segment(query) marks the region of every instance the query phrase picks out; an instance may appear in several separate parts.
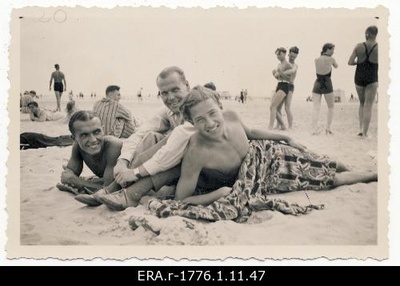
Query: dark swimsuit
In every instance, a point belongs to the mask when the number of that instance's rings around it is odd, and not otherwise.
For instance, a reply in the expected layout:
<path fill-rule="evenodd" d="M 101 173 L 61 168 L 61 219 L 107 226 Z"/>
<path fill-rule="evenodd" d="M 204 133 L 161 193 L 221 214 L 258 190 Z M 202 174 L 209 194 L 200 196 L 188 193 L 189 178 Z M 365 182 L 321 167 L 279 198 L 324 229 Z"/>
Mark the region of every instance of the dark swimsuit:
<path fill-rule="evenodd" d="M 199 176 L 199 177 L 194 195 L 199 195 L 208 193 L 216 190 L 224 186 L 228 187 L 232 187 L 236 180 L 238 174 L 231 176 L 218 170 L 210 169 L 204 169 L 204 167 Z"/>
<path fill-rule="evenodd" d="M 365 47 L 367 58 L 366 56 L 366 60 L 361 63 L 357 63 L 357 66 L 354 80 L 356 85 L 361 86 L 366 86 L 373 83 L 378 82 L 378 65 L 377 63 L 373 63 L 369 61 L 369 57 L 371 54 L 373 50 L 377 45 L 376 43 L 371 49 L 368 53 L 367 44 L 363 43 Z"/>
<path fill-rule="evenodd" d="M 61 82 L 55 82 L 54 85 L 54 91 L 63 92 L 64 90 L 63 83 Z"/>
<path fill-rule="evenodd" d="M 288 82 L 278 82 L 278 84 L 276 88 L 276 92 L 279 92 L 277 91 L 281 90 L 287 95 L 288 95 L 291 89 L 291 84 Z"/>
<path fill-rule="evenodd" d="M 317 78 L 314 84 L 314 86 L 312 92 L 318 94 L 328 94 L 333 92 L 333 87 L 331 79 L 331 73 L 333 72 L 329 72 L 329 73 L 325 75 L 321 75 L 317 74 Z"/>

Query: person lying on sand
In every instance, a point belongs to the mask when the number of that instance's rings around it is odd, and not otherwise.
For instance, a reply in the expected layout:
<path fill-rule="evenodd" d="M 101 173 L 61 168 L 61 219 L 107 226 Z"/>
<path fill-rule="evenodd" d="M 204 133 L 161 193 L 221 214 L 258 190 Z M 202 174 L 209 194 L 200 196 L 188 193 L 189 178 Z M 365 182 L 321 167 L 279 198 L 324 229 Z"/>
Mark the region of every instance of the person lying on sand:
<path fill-rule="evenodd" d="M 29 102 L 27 106 L 28 106 L 30 115 L 30 120 L 33 121 L 41 122 L 48 121 L 56 121 L 62 119 L 64 116 L 59 112 L 46 111 L 46 110 L 39 108 L 38 102 L 34 101 L 30 101 L 32 102 Z"/>
<path fill-rule="evenodd" d="M 270 153 L 274 158 L 264 161 L 257 162 L 256 169 L 273 169 L 259 184 L 265 184 L 265 190 L 271 193 L 295 191 L 304 189 L 315 190 L 323 190 L 354 183 L 376 181 L 378 175 L 373 172 L 358 172 L 350 171 L 342 163 L 332 160 L 325 156 L 320 156 L 310 153 L 306 148 L 289 137 L 281 134 L 275 134 L 268 131 L 248 128 L 242 122 L 236 113 L 232 111 L 222 112 L 217 96 L 213 91 L 198 86 L 191 90 L 182 108 L 184 117 L 193 124 L 197 131 L 191 138 L 186 152 L 183 159 L 180 178 L 176 188 L 175 199 L 191 205 L 208 205 L 230 193 L 246 154 L 252 149 L 249 140 L 271 140 L 279 141 L 262 145 L 268 148 L 275 148 L 275 151 Z M 150 197 L 144 197 L 141 202 L 146 203 Z M 272 165 L 264 166 L 265 162 L 272 162 Z"/>
<path fill-rule="evenodd" d="M 104 136 L 100 119 L 90 111 L 78 111 L 72 115 L 68 126 L 74 140 L 72 148 L 71 156 L 61 175 L 61 183 L 56 186 L 62 191 L 67 191 L 76 194 L 83 192 L 87 192 L 92 193 L 110 184 L 113 180 L 113 169 L 116 163 L 121 150 L 122 144 L 121 140 L 112 136 Z M 101 180 L 95 181 L 89 181 L 80 177 L 83 169 L 83 163 Z"/>
<path fill-rule="evenodd" d="M 157 191 L 163 186 L 176 182 L 180 174 L 180 170 L 178 165 L 181 161 L 185 148 L 190 137 L 194 132 L 194 127 L 190 124 L 182 125 L 184 121 L 179 109 L 187 94 L 190 90 L 189 84 L 186 78 L 183 70 L 175 66 L 164 68 L 157 77 L 156 82 L 159 89 L 161 98 L 165 106 L 151 118 L 147 121 L 132 135 L 128 139 L 124 140 L 119 159 L 114 169 L 115 181 L 102 190 L 92 195 L 83 194 L 75 197 L 75 199 L 90 206 L 95 206 L 105 202 L 100 198 L 118 191 L 124 186 L 133 197 L 129 204 L 125 203 L 119 210 L 125 209 L 126 207 L 137 205 L 142 193 L 144 194 L 153 189 Z"/>

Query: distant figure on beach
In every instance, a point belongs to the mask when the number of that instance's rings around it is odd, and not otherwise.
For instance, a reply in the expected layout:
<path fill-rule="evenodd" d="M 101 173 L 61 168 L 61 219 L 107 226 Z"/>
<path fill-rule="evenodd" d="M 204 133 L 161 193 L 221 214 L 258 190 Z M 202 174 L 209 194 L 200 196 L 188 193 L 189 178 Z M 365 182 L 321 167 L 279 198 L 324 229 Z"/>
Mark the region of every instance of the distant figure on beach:
<path fill-rule="evenodd" d="M 205 84 L 204 87 L 208 88 L 216 92 L 219 98 L 220 98 L 220 93 L 218 92 L 217 91 L 216 85 L 212 82 L 209 82 Z"/>
<path fill-rule="evenodd" d="M 136 122 L 130 111 L 125 107 L 119 103 L 121 96 L 120 91 L 120 87 L 116 85 L 111 85 L 106 88 L 106 97 L 96 102 L 94 106 L 93 111 L 100 119 L 103 127 L 103 131 L 105 135 L 110 135 L 114 136 L 118 138 L 127 138 L 135 132 Z"/>
<path fill-rule="evenodd" d="M 312 134 L 315 135 L 319 134 L 318 127 L 318 121 L 321 104 L 321 98 L 323 94 L 328 106 L 328 110 L 326 126 L 325 131 L 326 134 L 333 134 L 331 130 L 331 126 L 333 117 L 334 101 L 334 97 L 332 81 L 331 79 L 332 67 L 337 68 L 338 66 L 337 62 L 332 56 L 334 53 L 335 46 L 331 43 L 327 43 L 322 46 L 321 56 L 315 59 L 315 63 L 316 71 L 317 78 L 314 84 L 312 92 L 313 94 L 312 98 L 313 106 L 312 131 Z"/>
<path fill-rule="evenodd" d="M 270 109 L 270 117 L 269 128 L 271 131 L 274 127 L 275 118 L 277 120 L 278 124 L 282 129 L 286 129 L 285 125 L 282 118 L 281 114 L 277 112 L 278 106 L 284 101 L 285 97 L 289 94 L 291 87 L 290 76 L 285 74 L 285 71 L 292 69 L 292 65 L 286 60 L 286 55 L 287 51 L 284 47 L 279 47 L 275 52 L 276 56 L 279 61 L 277 68 L 272 71 L 273 76 L 278 80 L 278 83 L 275 92 L 271 98 Z"/>
<path fill-rule="evenodd" d="M 142 87 L 138 90 L 137 95 L 138 101 L 142 101 L 143 100 L 142 95 L 142 90 L 143 88 Z"/>
<path fill-rule="evenodd" d="M 291 106 L 294 89 L 294 81 L 296 77 L 297 73 L 298 67 L 295 61 L 299 53 L 299 51 L 298 47 L 294 46 L 289 49 L 289 55 L 288 55 L 290 66 L 291 64 L 292 68 L 283 72 L 283 74 L 289 77 L 290 85 L 290 87 L 289 92 L 285 98 L 278 107 L 277 110 L 278 115 L 277 116 L 282 118 L 282 114 L 281 111 L 284 103 L 288 122 L 288 128 L 292 130 L 293 124 L 293 116 L 291 110 Z M 284 126 L 280 126 L 278 121 L 278 129 L 283 129 L 286 127 Z"/>
<path fill-rule="evenodd" d="M 49 85 L 49 90 L 51 90 L 51 88 L 53 80 L 54 80 L 54 90 L 57 102 L 57 107 L 56 111 L 61 111 L 61 107 L 60 106 L 61 102 L 61 98 L 63 91 L 66 91 L 66 82 L 64 73 L 60 71 L 60 67 L 59 64 L 55 64 L 55 67 L 56 71 L 52 72 Z"/>
<path fill-rule="evenodd" d="M 33 90 L 31 91 L 25 91 L 23 95 L 22 93 L 20 100 L 20 104 L 21 112 L 24 113 L 30 113 L 30 108 L 29 110 L 28 104 L 33 101 L 36 96 L 36 92 Z"/>
<path fill-rule="evenodd" d="M 72 99 L 70 99 L 66 106 L 66 116 L 64 120 L 64 123 L 68 123 L 73 114 L 78 111 L 78 108 L 76 106 L 76 102 Z"/>
<path fill-rule="evenodd" d="M 357 136 L 364 137 L 369 137 L 368 131 L 371 119 L 372 111 L 372 106 L 373 106 L 378 87 L 378 45 L 376 41 L 378 30 L 377 26 L 369 26 L 365 32 L 365 37 L 366 41 L 362 43 L 358 43 L 355 47 L 349 59 L 348 65 L 357 65 L 354 80 L 360 104 L 358 113 L 360 130 Z"/>
<path fill-rule="evenodd" d="M 349 100 L 350 102 L 354 101 L 354 96 L 352 92 Z"/>
<path fill-rule="evenodd" d="M 290 192 L 302 190 L 325 190 L 344 185 L 377 180 L 377 174 L 373 172 L 356 172 L 350 171 L 341 163 L 324 156 L 311 153 L 302 145 L 285 135 L 272 133 L 268 131 L 250 128 L 244 125 L 238 115 L 232 111 L 222 111 L 221 106 L 216 96 L 213 92 L 197 85 L 189 94 L 187 100 L 182 107 L 185 120 L 189 120 L 197 130 L 191 138 L 183 159 L 180 178 L 176 188 L 175 200 L 182 201 L 182 209 L 175 209 L 183 211 L 191 205 L 199 205 L 208 206 L 223 197 L 230 195 L 233 187 L 241 191 L 223 201 L 215 207 L 213 214 L 224 213 L 219 219 L 225 219 L 231 215 L 234 209 L 240 210 L 247 202 L 255 204 L 260 209 L 268 209 L 269 194 Z M 158 209 L 173 212 L 174 208 L 168 208 L 169 205 L 180 206 L 170 201 L 161 202 Z M 149 197 L 144 197 L 141 202 L 149 206 Z M 202 209 L 194 208 L 192 210 L 201 216 Z M 238 182 L 238 173 L 242 179 Z"/>
<path fill-rule="evenodd" d="M 65 116 L 62 113 L 58 112 L 54 112 L 49 110 L 45 110 L 39 107 L 38 103 L 35 101 L 30 101 L 32 102 L 28 103 L 28 107 L 30 111 L 30 120 L 33 121 L 41 122 L 48 121 L 56 121 L 61 119 Z"/>
<path fill-rule="evenodd" d="M 72 135 L 74 141 L 70 158 L 61 175 L 61 183 L 56 185 L 61 191 L 65 191 L 73 193 L 77 195 L 80 193 L 92 193 L 110 184 L 113 180 L 113 169 L 120 154 L 122 143 L 119 139 L 112 136 L 105 136 L 101 124 L 100 118 L 90 111 L 77 111 L 71 118 L 69 122 L 69 129 Z M 96 180 L 87 180 L 80 177 L 84 164 L 99 178 Z"/>
<path fill-rule="evenodd" d="M 244 105 L 245 92 L 243 88 L 240 93 L 239 102 L 243 103 Z"/>
<path fill-rule="evenodd" d="M 106 188 L 92 196 L 86 195 L 77 196 L 76 200 L 89 205 L 97 205 L 103 203 L 113 210 L 122 210 L 130 206 L 136 206 L 142 196 L 151 190 L 158 191 L 162 186 L 173 184 L 180 175 L 180 163 L 188 141 L 194 130 L 192 124 L 185 124 L 179 108 L 185 100 L 190 88 L 183 70 L 175 65 L 162 70 L 157 77 L 156 81 L 164 107 L 152 117 L 145 121 L 134 134 L 124 141 L 120 156 L 114 169 L 115 181 Z"/>

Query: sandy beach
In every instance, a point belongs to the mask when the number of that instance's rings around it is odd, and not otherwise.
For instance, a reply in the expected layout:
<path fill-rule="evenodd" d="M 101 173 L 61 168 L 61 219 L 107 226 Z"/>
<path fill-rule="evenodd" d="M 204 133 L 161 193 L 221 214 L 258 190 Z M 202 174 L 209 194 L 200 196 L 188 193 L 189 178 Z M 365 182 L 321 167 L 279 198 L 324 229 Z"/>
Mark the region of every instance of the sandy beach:
<path fill-rule="evenodd" d="M 196 221 L 181 217 L 172 217 L 161 219 L 147 213 L 144 207 L 129 208 L 121 212 L 112 212 L 104 206 L 94 207 L 87 207 L 76 201 L 71 194 L 60 191 L 54 186 L 59 182 L 63 164 L 67 163 L 72 147 L 51 147 L 42 149 L 21 150 L 20 172 L 21 180 L 20 193 L 21 245 L 376 245 L 378 228 L 378 186 L 376 182 L 365 184 L 361 183 L 337 188 L 329 191 L 303 191 L 273 196 L 304 205 L 311 203 L 325 205 L 325 210 L 315 210 L 306 215 L 293 216 L 271 211 L 254 212 L 246 223 L 238 223 L 231 221 L 222 221 L 214 222 Z M 301 100 L 293 101 L 294 129 L 285 132 L 317 153 L 326 154 L 345 163 L 354 170 L 365 171 L 378 169 L 373 157 L 377 155 L 377 105 L 375 103 L 370 130 L 373 139 L 363 140 L 358 138 L 357 102 L 336 103 L 332 130 L 335 134 L 310 136 L 312 103 Z M 223 101 L 224 108 L 234 110 L 239 113 L 247 125 L 260 128 L 266 128 L 269 118 L 269 100 L 256 98 L 244 105 L 232 100 Z M 27 114 L 21 114 L 20 132 L 37 132 L 52 136 L 69 134 L 67 125 L 60 122 L 30 122 Z M 146 98 L 143 102 L 123 99 L 121 102 L 131 110 L 136 119 L 142 122 L 152 115 L 154 111 L 162 105 L 161 101 L 154 98 Z M 132 232 L 127 221 L 132 216 L 141 216 L 161 229 L 158 235 L 141 227 Z M 78 109 L 91 109 L 95 100 L 77 100 Z M 55 104 L 51 98 L 38 99 L 40 106 L 53 109 Z M 325 121 L 326 107 L 323 101 L 320 117 L 321 130 Z M 91 175 L 90 171 L 85 167 L 83 175 Z M 65 107 L 65 100 L 61 105 Z"/>

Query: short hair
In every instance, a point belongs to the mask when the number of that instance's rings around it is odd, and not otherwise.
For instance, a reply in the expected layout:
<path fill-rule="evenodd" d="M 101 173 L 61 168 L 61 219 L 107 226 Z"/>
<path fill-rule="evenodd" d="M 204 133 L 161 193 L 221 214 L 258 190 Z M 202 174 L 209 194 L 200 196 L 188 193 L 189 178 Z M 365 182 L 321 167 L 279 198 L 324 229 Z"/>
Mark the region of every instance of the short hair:
<path fill-rule="evenodd" d="M 276 49 L 275 54 L 278 54 L 282 53 L 286 54 L 287 52 L 287 51 L 284 47 L 280 47 Z"/>
<path fill-rule="evenodd" d="M 325 43 L 322 48 L 321 55 L 323 55 L 326 51 L 331 49 L 335 47 L 335 45 L 331 43 Z"/>
<path fill-rule="evenodd" d="M 289 51 L 290 52 L 294 52 L 292 53 L 298 54 L 299 52 L 299 48 L 296 46 L 294 46 L 290 48 Z"/>
<path fill-rule="evenodd" d="M 38 103 L 36 101 L 32 101 L 28 103 L 27 106 L 30 107 L 31 106 L 38 107 Z"/>
<path fill-rule="evenodd" d="M 164 68 L 159 74 L 156 79 L 156 83 L 158 83 L 159 78 L 164 79 L 170 75 L 174 73 L 177 73 L 179 76 L 182 82 L 187 82 L 186 77 L 183 70 L 180 68 L 176 66 L 169 66 L 171 67 Z"/>
<path fill-rule="evenodd" d="M 203 102 L 211 98 L 212 99 L 216 102 L 221 109 L 223 108 L 218 96 L 217 92 L 214 91 L 208 88 L 198 85 L 196 86 L 190 90 L 186 99 L 182 105 L 180 109 L 183 115 L 183 118 L 187 121 L 192 122 L 190 111 L 191 108 L 201 102 Z"/>
<path fill-rule="evenodd" d="M 59 64 L 56 64 L 53 66 L 57 69 L 59 69 L 60 68 Z"/>
<path fill-rule="evenodd" d="M 105 92 L 106 94 L 106 95 L 111 92 L 118 91 L 120 90 L 120 87 L 116 85 L 111 85 L 107 87 Z"/>
<path fill-rule="evenodd" d="M 89 121 L 94 118 L 97 117 L 92 111 L 82 110 L 83 111 L 78 111 L 73 114 L 70 119 L 69 122 L 68 126 L 70 131 L 72 135 L 75 135 L 74 124 L 77 121 Z"/>
<path fill-rule="evenodd" d="M 208 82 L 210 83 L 207 83 L 203 86 L 210 89 L 212 89 L 210 90 L 216 91 L 216 87 L 214 83 L 212 82 Z"/>
<path fill-rule="evenodd" d="M 367 34 L 371 36 L 373 37 L 371 38 L 375 38 L 376 37 L 378 33 L 378 29 L 377 27 L 373 25 L 374 26 L 369 26 L 366 30 L 366 34 Z"/>

